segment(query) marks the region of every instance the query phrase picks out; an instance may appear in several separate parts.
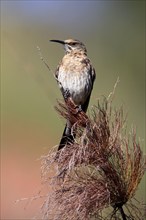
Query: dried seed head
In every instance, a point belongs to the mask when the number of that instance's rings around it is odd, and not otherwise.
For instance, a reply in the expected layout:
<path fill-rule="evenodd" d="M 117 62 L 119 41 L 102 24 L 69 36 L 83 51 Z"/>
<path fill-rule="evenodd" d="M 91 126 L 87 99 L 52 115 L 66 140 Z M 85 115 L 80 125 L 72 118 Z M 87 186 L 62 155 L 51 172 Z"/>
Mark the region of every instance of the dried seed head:
<path fill-rule="evenodd" d="M 134 196 L 140 181 L 144 173 L 144 164 L 142 152 L 139 144 L 136 140 L 136 133 L 134 132 L 127 138 L 125 127 L 126 122 L 123 113 L 123 109 L 112 111 L 112 104 L 108 101 L 104 100 L 102 104 L 99 104 L 93 108 L 91 116 L 89 117 L 83 112 L 78 112 L 71 100 L 64 104 L 65 103 L 58 102 L 58 106 L 56 108 L 60 115 L 70 120 L 76 132 L 75 142 L 71 145 L 67 145 L 57 153 L 55 152 L 51 153 L 43 159 L 42 168 L 42 172 L 46 177 L 50 176 L 50 169 L 53 165 L 56 169 L 56 173 L 50 181 L 46 178 L 48 184 L 53 184 L 53 193 L 49 196 L 45 203 L 44 213 L 45 219 L 51 219 L 50 216 L 53 212 L 53 219 L 90 219 L 90 216 L 97 216 L 100 220 L 100 212 L 106 207 L 112 206 L 114 209 L 114 215 L 116 215 L 118 209 L 122 216 L 122 206 L 127 204 L 128 201 Z"/>

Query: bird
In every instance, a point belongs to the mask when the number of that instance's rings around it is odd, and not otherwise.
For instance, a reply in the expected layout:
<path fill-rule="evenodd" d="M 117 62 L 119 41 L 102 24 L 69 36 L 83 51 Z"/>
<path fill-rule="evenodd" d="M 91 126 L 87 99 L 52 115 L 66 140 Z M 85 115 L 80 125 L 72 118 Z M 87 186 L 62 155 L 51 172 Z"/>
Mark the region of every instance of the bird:
<path fill-rule="evenodd" d="M 65 101 L 69 97 L 74 104 L 74 105 L 78 107 L 79 111 L 82 111 L 86 113 L 88 106 L 93 86 L 96 76 L 95 70 L 90 60 L 87 56 L 87 51 L 86 47 L 81 41 L 74 39 L 69 39 L 65 40 L 49 40 L 52 42 L 58 43 L 63 45 L 65 51 L 65 55 L 64 56 L 57 67 L 57 68 L 54 75 L 58 84 Z M 58 151 L 62 149 L 66 145 L 70 145 L 74 142 L 75 134 L 73 135 L 71 122 L 68 119 L 67 121 L 58 147 Z"/>

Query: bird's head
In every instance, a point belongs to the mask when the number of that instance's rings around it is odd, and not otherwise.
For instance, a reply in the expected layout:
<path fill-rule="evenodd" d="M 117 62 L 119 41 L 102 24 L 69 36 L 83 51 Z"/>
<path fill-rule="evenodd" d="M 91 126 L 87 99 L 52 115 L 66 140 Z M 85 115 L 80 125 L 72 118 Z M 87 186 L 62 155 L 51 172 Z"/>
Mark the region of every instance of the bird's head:
<path fill-rule="evenodd" d="M 51 42 L 55 42 L 59 43 L 63 45 L 66 53 L 76 52 L 80 52 L 87 53 L 87 52 L 86 48 L 84 44 L 78 40 L 72 39 L 68 39 L 63 41 L 61 40 L 50 40 Z"/>

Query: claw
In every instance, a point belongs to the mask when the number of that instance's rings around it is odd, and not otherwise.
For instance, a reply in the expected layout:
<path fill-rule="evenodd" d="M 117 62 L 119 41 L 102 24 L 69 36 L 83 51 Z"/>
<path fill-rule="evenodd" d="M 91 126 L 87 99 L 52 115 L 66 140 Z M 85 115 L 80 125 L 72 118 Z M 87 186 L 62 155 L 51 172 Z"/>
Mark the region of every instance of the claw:
<path fill-rule="evenodd" d="M 77 109 L 77 113 L 79 113 L 83 111 L 81 105 L 77 106 L 74 107 Z"/>

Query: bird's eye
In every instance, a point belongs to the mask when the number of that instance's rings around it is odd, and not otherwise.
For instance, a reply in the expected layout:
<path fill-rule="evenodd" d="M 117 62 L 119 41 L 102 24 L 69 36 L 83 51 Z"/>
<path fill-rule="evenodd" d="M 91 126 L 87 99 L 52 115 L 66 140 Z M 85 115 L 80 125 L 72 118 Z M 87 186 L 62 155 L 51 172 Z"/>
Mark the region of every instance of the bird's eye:
<path fill-rule="evenodd" d="M 73 42 L 71 42 L 70 45 L 74 46 L 78 43 Z"/>

